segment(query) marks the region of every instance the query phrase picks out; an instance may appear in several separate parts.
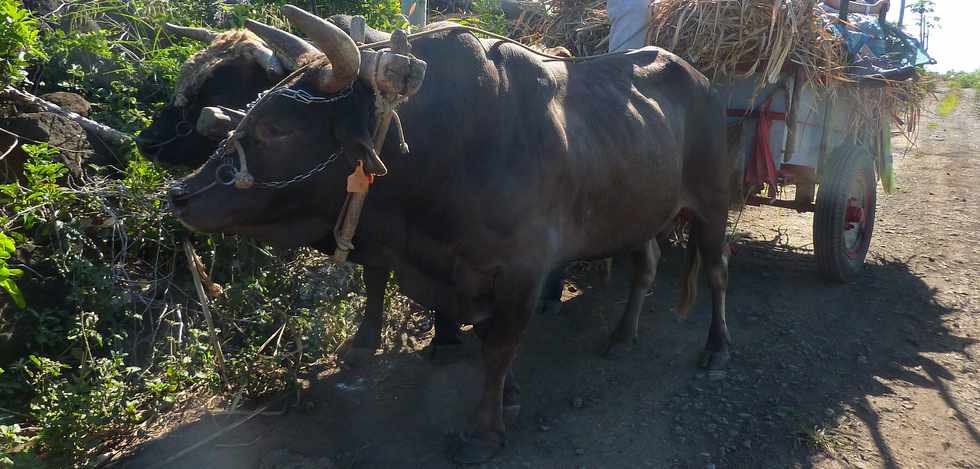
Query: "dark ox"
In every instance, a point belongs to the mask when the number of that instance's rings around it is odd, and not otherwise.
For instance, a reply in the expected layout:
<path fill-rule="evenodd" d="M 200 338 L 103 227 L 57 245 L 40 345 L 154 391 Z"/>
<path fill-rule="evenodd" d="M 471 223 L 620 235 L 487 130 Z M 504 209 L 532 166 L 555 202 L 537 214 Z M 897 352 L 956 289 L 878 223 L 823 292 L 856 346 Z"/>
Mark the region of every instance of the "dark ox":
<path fill-rule="evenodd" d="M 312 45 L 292 35 L 250 20 L 246 26 L 250 29 L 216 33 L 204 29 L 167 25 L 165 29 L 172 34 L 206 42 L 208 46 L 190 58 L 183 66 L 177 81 L 174 99 L 156 115 L 151 125 L 139 135 L 137 142 L 142 153 L 157 162 L 171 166 L 199 166 L 216 149 L 220 140 L 233 128 L 238 118 L 231 112 L 221 112 L 218 107 L 241 109 L 261 92 L 275 85 L 290 72 L 321 55 Z M 364 273 L 367 301 L 364 319 L 343 355 L 345 363 L 356 365 L 374 352 L 380 345 L 384 313 L 384 295 L 391 270 L 384 258 L 384 253 L 357 248 L 350 260 L 365 266 Z M 430 298 L 446 296 L 433 293 L 433 286 L 407 279 L 401 289 L 414 300 L 432 309 L 438 305 Z M 458 343 L 457 324 L 447 321 L 437 312 L 434 348 Z M 312 244 L 313 248 L 332 254 L 336 246 L 332 233 Z M 369 27 L 364 30 L 367 43 L 386 41 L 390 35 Z M 347 32 L 351 30 L 352 16 L 336 15 L 329 20 Z M 227 121 L 214 122 L 215 113 Z"/>
<path fill-rule="evenodd" d="M 412 43 L 413 55 L 429 64 L 422 87 L 399 110 L 411 154 L 401 155 L 392 130 L 380 154 L 389 171 L 372 186 L 358 229 L 358 244 L 388 254 L 401 278 L 426 278 L 454 289 L 459 322 L 484 324 L 477 330 L 483 341 L 484 384 L 471 431 L 454 451 L 457 462 L 478 462 L 490 459 L 504 446 L 502 409 L 509 370 L 548 271 L 566 261 L 629 253 L 635 267 L 627 307 L 611 339 L 611 350 L 627 347 L 636 340 L 638 318 L 646 291 L 652 286 L 660 251 L 654 239 L 683 209 L 692 221 L 691 250 L 682 289 L 681 311 L 693 301 L 699 264 L 706 264 L 714 308 L 702 363 L 717 371 L 728 360 L 729 338 L 725 318 L 727 263 L 723 248 L 728 203 L 730 166 L 725 155 L 725 115 L 707 80 L 683 60 L 661 49 L 647 48 L 578 63 L 547 61 L 515 45 L 500 43 L 490 46 L 468 33 L 459 30 L 418 38 Z M 230 137 L 242 149 L 211 160 L 170 190 L 175 214 L 190 228 L 207 232 L 237 233 L 284 245 L 312 243 L 329 233 L 345 197 L 345 180 L 358 160 L 378 172 L 382 163 L 369 152 L 375 123 L 375 92 L 360 67 L 362 53 L 341 29 L 289 5 L 283 11 L 326 56 L 258 103 Z M 242 174 L 241 160 L 258 181 L 288 180 L 304 173 L 310 178 L 278 189 L 213 184 L 229 167 Z M 296 90 L 329 99 L 328 103 L 305 103 L 289 97 Z M 344 155 L 315 174 L 309 172 L 332 155 Z"/>

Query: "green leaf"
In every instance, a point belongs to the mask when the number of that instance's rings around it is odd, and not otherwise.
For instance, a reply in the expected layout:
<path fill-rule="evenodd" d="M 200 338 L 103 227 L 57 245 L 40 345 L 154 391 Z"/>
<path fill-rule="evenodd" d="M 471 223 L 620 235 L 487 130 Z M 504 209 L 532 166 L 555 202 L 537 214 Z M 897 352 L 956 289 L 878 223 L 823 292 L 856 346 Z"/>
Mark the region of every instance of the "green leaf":
<path fill-rule="evenodd" d="M 13 300 L 16 306 L 21 309 L 26 308 L 26 302 L 24 297 L 17 285 L 10 278 L 6 279 L 0 280 L 0 288 L 7 292 Z"/>

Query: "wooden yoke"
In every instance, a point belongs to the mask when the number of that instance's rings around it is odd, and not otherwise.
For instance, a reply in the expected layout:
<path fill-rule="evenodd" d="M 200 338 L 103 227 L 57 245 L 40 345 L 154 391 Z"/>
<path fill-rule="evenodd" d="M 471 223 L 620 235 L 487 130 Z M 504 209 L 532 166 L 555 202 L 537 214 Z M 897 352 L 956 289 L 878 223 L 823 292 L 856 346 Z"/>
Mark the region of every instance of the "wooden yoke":
<path fill-rule="evenodd" d="M 407 152 L 399 121 L 396 116 L 396 107 L 418 91 L 424 78 L 426 63 L 412 56 L 407 34 L 397 29 L 391 36 L 392 48 L 388 51 L 361 50 L 360 78 L 371 83 L 376 99 L 377 119 L 373 137 L 373 148 L 367 149 L 373 161 L 378 163 L 382 171 L 378 174 L 365 174 L 363 160 L 348 178 L 348 195 L 334 228 L 334 234 L 337 247 L 332 257 L 334 261 L 345 262 L 354 246 L 352 241 L 369 188 L 375 176 L 382 176 L 387 172 L 379 156 L 393 119 L 397 123 L 402 152 Z M 359 45 L 364 42 L 364 19 L 356 16 L 352 22 L 352 39 Z"/>

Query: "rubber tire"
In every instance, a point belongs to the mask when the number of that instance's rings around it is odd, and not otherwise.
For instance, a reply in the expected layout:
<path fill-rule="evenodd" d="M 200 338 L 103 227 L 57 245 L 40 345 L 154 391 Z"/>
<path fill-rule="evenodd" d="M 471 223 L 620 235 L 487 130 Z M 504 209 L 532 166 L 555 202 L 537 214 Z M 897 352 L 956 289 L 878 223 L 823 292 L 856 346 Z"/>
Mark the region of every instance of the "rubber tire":
<path fill-rule="evenodd" d="M 866 148 L 850 144 L 846 144 L 836 148 L 828 160 L 828 165 L 821 174 L 821 183 L 817 192 L 813 231 L 814 249 L 819 273 L 827 279 L 834 282 L 845 283 L 854 278 L 863 268 L 873 232 L 876 204 L 876 180 L 873 157 Z M 864 185 L 868 199 L 865 208 L 866 230 L 854 257 L 849 257 L 843 236 L 845 215 L 849 197 L 849 186 L 855 176 L 864 178 Z"/>

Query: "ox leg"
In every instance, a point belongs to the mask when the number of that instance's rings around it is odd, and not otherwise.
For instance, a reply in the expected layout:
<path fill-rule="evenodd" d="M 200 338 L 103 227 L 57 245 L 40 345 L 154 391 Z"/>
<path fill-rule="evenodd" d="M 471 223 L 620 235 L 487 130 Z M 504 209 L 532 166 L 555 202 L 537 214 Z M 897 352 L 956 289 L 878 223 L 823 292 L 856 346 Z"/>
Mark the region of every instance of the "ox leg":
<path fill-rule="evenodd" d="M 365 315 L 347 351 L 342 354 L 343 361 L 349 366 L 356 367 L 362 364 L 374 354 L 380 345 L 381 335 L 384 319 L 384 302 L 385 292 L 390 273 L 389 269 L 383 268 L 364 266 L 363 273 L 367 296 Z"/>
<path fill-rule="evenodd" d="M 728 259 L 724 248 L 725 244 L 725 222 L 716 223 L 705 223 L 695 229 L 693 235 L 697 237 L 698 248 L 702 257 L 712 293 L 712 319 L 706 344 L 700 362 L 701 366 L 709 369 L 709 378 L 718 379 L 725 377 L 725 369 L 730 359 L 730 350 L 731 338 L 727 327 L 725 303 L 728 280 Z"/>
<path fill-rule="evenodd" d="M 634 269 L 633 270 L 632 283 L 626 308 L 616 329 L 613 333 L 605 355 L 609 358 L 618 358 L 624 355 L 636 342 L 639 316 L 643 306 L 647 291 L 651 288 L 654 282 L 658 262 L 661 255 L 659 245 L 654 239 L 645 243 L 643 247 L 631 254 Z"/>
<path fill-rule="evenodd" d="M 521 337 L 534 310 L 539 297 L 543 275 L 501 272 L 496 278 L 497 282 L 494 288 L 494 313 L 485 325 L 482 354 L 484 371 L 484 387 L 476 412 L 472 429 L 454 450 L 453 458 L 457 463 L 474 464 L 489 461 L 503 449 L 505 440 L 504 433 L 503 402 L 507 383 L 511 365 L 516 355 Z"/>
<path fill-rule="evenodd" d="M 504 384 L 502 403 L 502 410 L 505 420 L 513 421 L 518 417 L 521 409 L 520 400 L 520 388 L 513 375 L 512 368 L 508 368 Z M 485 320 L 474 325 L 474 333 L 479 337 L 481 341 L 485 342 L 490 329 L 490 320 Z"/>
<path fill-rule="evenodd" d="M 449 317 L 440 309 L 434 310 L 434 335 L 429 346 L 429 357 L 433 362 L 445 364 L 450 362 L 459 355 L 462 344 L 459 331 L 459 326 L 455 319 Z"/>
<path fill-rule="evenodd" d="M 432 341 L 434 348 L 446 347 L 450 347 L 462 344 L 459 332 L 459 326 L 455 319 L 447 317 L 442 311 L 436 309 L 435 313 L 434 329 L 435 329 Z"/>

